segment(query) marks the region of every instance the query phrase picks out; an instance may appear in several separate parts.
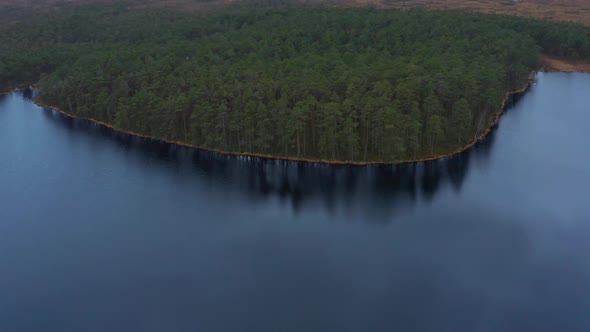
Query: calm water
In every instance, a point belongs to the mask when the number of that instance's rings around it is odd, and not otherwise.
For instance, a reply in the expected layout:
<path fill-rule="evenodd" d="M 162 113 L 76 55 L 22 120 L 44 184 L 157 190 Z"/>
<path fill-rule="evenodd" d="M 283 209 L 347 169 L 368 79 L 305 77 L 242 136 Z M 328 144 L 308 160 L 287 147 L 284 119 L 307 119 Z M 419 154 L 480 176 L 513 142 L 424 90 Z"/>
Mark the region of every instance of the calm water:
<path fill-rule="evenodd" d="M 30 93 L 0 95 L 0 332 L 256 331 L 585 331 L 590 331 L 590 156 L 588 149 L 590 122 L 590 74 L 538 74 L 538 83 L 509 110 L 492 136 L 471 152 L 443 161 L 396 167 L 336 167 L 224 157 L 121 135 L 80 120 L 73 120 L 33 105 Z"/>

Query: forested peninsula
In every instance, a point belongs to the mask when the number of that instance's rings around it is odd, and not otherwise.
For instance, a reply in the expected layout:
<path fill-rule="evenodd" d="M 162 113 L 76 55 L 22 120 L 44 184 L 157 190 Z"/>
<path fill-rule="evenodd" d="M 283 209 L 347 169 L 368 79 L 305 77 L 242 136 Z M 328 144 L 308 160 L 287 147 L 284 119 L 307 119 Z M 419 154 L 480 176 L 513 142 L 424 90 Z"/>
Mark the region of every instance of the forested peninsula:
<path fill-rule="evenodd" d="M 345 162 L 395 162 L 425 158 L 446 154 L 470 143 L 489 127 L 502 104 L 506 93 L 526 85 L 531 72 L 542 66 L 542 55 L 581 61 L 590 60 L 590 28 L 572 23 L 557 23 L 533 19 L 452 11 L 388 10 L 369 8 L 333 8 L 284 5 L 259 8 L 243 5 L 206 13 L 186 13 L 170 10 L 132 9 L 119 5 L 107 8 L 84 6 L 10 22 L 0 28 L 0 90 L 23 84 L 39 83 L 42 102 L 74 115 L 97 120 L 120 130 L 219 151 L 307 160 L 329 160 Z"/>

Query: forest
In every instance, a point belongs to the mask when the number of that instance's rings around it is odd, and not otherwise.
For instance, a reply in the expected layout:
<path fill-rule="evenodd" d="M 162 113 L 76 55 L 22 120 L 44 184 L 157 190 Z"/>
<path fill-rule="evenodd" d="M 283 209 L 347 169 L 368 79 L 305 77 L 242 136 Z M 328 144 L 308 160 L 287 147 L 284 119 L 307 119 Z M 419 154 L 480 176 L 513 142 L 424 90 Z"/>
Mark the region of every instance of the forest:
<path fill-rule="evenodd" d="M 121 4 L 111 7 L 82 6 L 45 15 L 32 16 L 0 26 L 0 89 L 38 82 L 43 102 L 71 113 L 109 123 L 119 129 L 222 151 L 318 160 L 395 162 L 445 154 L 467 144 L 489 125 L 490 119 L 500 106 L 506 92 L 523 86 L 532 71 L 538 68 L 543 54 L 572 59 L 590 59 L 590 28 L 572 23 L 557 23 L 534 19 L 451 11 L 389 10 L 370 8 L 336 8 L 283 5 L 253 7 L 243 5 L 207 13 L 186 13 L 172 10 L 132 9 Z"/>

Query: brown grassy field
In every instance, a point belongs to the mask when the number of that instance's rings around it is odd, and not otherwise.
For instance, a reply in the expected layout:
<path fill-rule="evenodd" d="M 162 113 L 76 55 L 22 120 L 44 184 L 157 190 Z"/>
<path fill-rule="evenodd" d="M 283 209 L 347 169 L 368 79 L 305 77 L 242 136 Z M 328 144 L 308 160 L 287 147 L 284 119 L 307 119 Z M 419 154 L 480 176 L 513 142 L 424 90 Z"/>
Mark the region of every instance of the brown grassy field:
<path fill-rule="evenodd" d="M 301 1 L 312 2 L 316 1 L 333 5 L 369 5 L 387 8 L 420 8 L 444 10 L 447 9 L 456 9 L 489 13 L 512 15 L 527 17 L 532 17 L 560 21 L 569 21 L 581 23 L 590 26 L 590 0 L 306 0 Z"/>
<path fill-rule="evenodd" d="M 544 71 L 571 72 L 590 72 L 590 63 L 578 61 L 566 60 L 558 58 L 547 56 L 543 56 L 542 63 L 540 71 Z"/>
<path fill-rule="evenodd" d="M 416 7 L 432 9 L 458 9 L 491 13 L 496 13 L 521 16 L 528 16 L 545 19 L 578 22 L 590 26 L 590 0 L 297 0 L 304 3 L 313 4 L 317 3 L 340 6 L 350 6 L 369 5 L 386 8 L 411 8 Z M 117 3 L 117 0 L 0 0 L 0 10 L 10 8 L 13 12 L 26 8 L 34 8 L 40 10 L 55 10 L 62 7 L 87 3 Z M 222 7 L 227 4 L 238 0 L 212 0 L 208 1 L 198 0 L 131 0 L 132 6 L 139 7 L 165 6 L 187 10 L 207 10 Z"/>
<path fill-rule="evenodd" d="M 522 0 L 518 1 L 508 0 L 349 0 L 352 1 L 375 1 L 386 7 L 420 7 L 438 9 L 460 9 L 478 11 L 488 13 L 496 13 L 521 16 L 529 16 L 544 19 L 579 22 L 586 25 L 590 25 L 590 0 Z"/>

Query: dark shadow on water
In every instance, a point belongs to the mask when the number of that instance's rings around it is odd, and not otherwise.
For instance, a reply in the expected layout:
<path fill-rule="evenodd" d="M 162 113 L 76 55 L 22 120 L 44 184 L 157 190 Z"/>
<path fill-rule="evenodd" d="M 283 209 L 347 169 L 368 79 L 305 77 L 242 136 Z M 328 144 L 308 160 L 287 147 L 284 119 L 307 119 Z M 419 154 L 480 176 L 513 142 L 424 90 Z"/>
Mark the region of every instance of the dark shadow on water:
<path fill-rule="evenodd" d="M 447 171 L 450 183 L 456 191 L 460 191 L 468 170 L 469 166 L 470 157 L 472 153 L 472 150 L 468 150 L 460 155 L 453 156 L 448 159 L 447 164 Z"/>
<path fill-rule="evenodd" d="M 398 210 L 398 206 L 411 206 L 418 200 L 433 201 L 441 189 L 447 187 L 459 192 L 469 172 L 471 158 L 488 159 L 495 141 L 496 129 L 472 149 L 457 155 L 433 161 L 395 165 L 347 166 L 273 160 L 250 157 L 226 155 L 182 147 L 150 139 L 141 138 L 117 132 L 89 121 L 69 118 L 56 111 L 48 110 L 44 113 L 51 122 L 72 132 L 78 132 L 110 140 L 127 153 L 136 155 L 147 160 L 165 164 L 166 168 L 184 172 L 190 177 L 196 177 L 212 186 L 225 187 L 234 192 L 242 193 L 249 200 L 262 200 L 273 198 L 288 202 L 295 212 L 311 204 L 316 205 L 320 203 L 328 211 L 343 209 L 359 202 L 372 207 L 367 213 L 381 217 L 385 214 L 391 217 Z M 513 107 L 522 96 L 514 95 L 509 102 L 509 108 Z M 33 96 L 33 92 L 24 91 L 22 96 L 28 100 Z M 387 210 L 379 210 L 386 206 Z"/>
<path fill-rule="evenodd" d="M 23 89 L 21 92 L 24 99 L 28 100 L 32 100 L 36 95 L 36 91 L 28 88 L 27 89 Z"/>
<path fill-rule="evenodd" d="M 440 165 L 447 162 L 445 161 L 433 160 L 435 161 L 428 161 L 420 164 L 422 171 L 420 182 L 421 184 L 421 191 L 425 199 L 429 201 L 432 200 L 437 191 L 440 187 L 441 183 L 443 179 L 443 172 L 444 168 Z"/>

